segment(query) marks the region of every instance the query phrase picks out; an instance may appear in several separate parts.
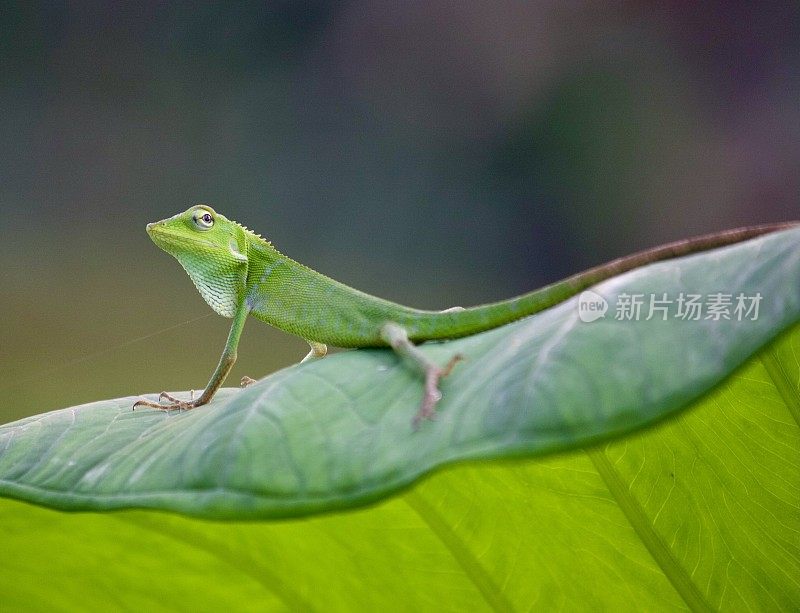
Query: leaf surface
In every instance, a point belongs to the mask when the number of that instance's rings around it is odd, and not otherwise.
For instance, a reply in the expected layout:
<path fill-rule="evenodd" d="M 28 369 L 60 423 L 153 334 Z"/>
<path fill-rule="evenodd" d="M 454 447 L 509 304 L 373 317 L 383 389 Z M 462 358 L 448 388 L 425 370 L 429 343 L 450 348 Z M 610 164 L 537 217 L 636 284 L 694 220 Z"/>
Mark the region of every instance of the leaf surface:
<path fill-rule="evenodd" d="M 793 409 L 800 401 L 800 328 L 757 356 L 723 385 L 672 419 L 611 443 L 544 458 L 478 462 L 446 467 L 404 492 L 363 509 L 279 521 L 219 522 L 154 511 L 64 513 L 9 499 L 0 499 L 0 540 L 3 544 L 0 579 L 3 606 L 13 610 L 99 610 L 113 608 L 157 610 L 401 610 L 434 611 L 597 610 L 794 611 L 800 598 L 800 430 Z"/>

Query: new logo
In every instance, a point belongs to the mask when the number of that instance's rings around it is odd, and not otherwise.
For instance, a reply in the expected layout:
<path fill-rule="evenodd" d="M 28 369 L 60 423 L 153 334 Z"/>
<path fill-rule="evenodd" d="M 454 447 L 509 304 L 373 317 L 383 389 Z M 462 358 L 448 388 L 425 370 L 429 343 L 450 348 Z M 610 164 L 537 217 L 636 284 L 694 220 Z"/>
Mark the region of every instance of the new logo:
<path fill-rule="evenodd" d="M 600 295 L 590 290 L 586 290 L 579 295 L 578 302 L 578 313 L 581 321 L 589 323 L 604 317 L 608 309 L 608 302 Z"/>

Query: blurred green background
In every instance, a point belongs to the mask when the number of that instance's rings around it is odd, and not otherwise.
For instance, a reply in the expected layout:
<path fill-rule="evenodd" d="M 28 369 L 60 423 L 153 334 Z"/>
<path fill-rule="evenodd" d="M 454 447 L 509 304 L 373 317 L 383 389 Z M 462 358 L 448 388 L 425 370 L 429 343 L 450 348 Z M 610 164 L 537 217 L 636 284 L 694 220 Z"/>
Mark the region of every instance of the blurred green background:
<path fill-rule="evenodd" d="M 143 226 L 202 201 L 261 233 L 288 255 L 357 288 L 417 307 L 442 308 L 508 297 L 634 250 L 706 231 L 800 216 L 800 10 L 797 2 L 459 2 L 374 2 L 356 1 L 256 3 L 4 3 L 0 11 L 0 317 L 0 422 L 51 409 L 122 395 L 203 387 L 221 352 L 229 322 L 215 315 L 153 334 L 210 312 L 177 263 L 150 243 Z M 231 382 L 246 374 L 257 377 L 297 361 L 307 349 L 302 342 L 252 320 L 247 327 Z"/>

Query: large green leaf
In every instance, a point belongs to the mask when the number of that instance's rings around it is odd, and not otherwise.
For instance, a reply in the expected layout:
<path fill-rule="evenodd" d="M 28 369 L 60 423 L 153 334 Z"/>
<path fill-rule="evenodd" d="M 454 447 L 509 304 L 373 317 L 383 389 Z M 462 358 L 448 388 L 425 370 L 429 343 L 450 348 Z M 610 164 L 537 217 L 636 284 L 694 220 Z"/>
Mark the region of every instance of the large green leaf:
<path fill-rule="evenodd" d="M 800 599 L 800 409 L 800 328 L 753 359 L 724 384 L 689 409 L 659 425 L 616 442 L 548 458 L 473 463 L 444 469 L 405 492 L 365 509 L 275 522 L 214 522 L 154 511 L 99 513 L 65 513 L 0 498 L 0 609 L 17 610 L 345 610 L 471 611 L 526 610 L 795 610 Z"/>
<path fill-rule="evenodd" d="M 800 600 L 800 328 L 769 346 L 712 391 L 707 390 L 778 332 L 799 319 L 797 230 L 710 253 L 641 269 L 594 288 L 610 300 L 620 293 L 725 292 L 763 295 L 756 321 L 577 321 L 574 301 L 499 331 L 425 349 L 441 360 L 457 349 L 470 358 L 447 382 L 439 420 L 413 434 L 409 423 L 418 398 L 418 383 L 385 352 L 354 352 L 286 370 L 243 392 L 228 391 L 209 407 L 180 415 L 129 411 L 130 399 L 87 405 L 28 419 L 0 428 L 0 493 L 65 509 L 151 506 L 222 518 L 292 515 L 356 504 L 389 493 L 436 466 L 461 458 L 536 454 L 572 447 L 664 419 L 662 423 L 615 441 L 547 458 L 488 461 L 446 467 L 397 495 L 364 509 L 270 522 L 218 522 L 149 510 L 67 513 L 0 498 L 0 608 L 50 610 L 129 609 L 458 610 L 597 609 L 792 610 Z M 675 411 L 700 395 L 704 397 L 680 415 Z"/>
<path fill-rule="evenodd" d="M 223 390 L 211 405 L 183 414 L 130 410 L 134 398 L 99 402 L 45 414 L 0 427 L 0 493 L 62 509 L 163 508 L 208 518 L 259 518 L 291 516 L 352 506 L 377 499 L 406 486 L 433 468 L 460 459 L 530 455 L 572 448 L 638 428 L 673 413 L 711 388 L 781 330 L 800 319 L 800 229 L 793 229 L 714 251 L 651 265 L 602 283 L 594 289 L 613 305 L 606 317 L 587 324 L 579 319 L 576 298 L 535 316 L 487 333 L 424 348 L 435 359 L 442 362 L 457 351 L 467 359 L 446 382 L 438 420 L 413 433 L 410 423 L 421 393 L 418 378 L 388 351 L 355 351 L 278 372 L 244 391 Z M 730 312 L 730 319 L 703 316 L 692 321 L 660 313 L 648 319 L 646 303 L 639 320 L 617 320 L 613 315 L 624 294 L 676 300 L 681 293 L 707 297 L 720 292 L 761 298 L 758 315 Z"/>

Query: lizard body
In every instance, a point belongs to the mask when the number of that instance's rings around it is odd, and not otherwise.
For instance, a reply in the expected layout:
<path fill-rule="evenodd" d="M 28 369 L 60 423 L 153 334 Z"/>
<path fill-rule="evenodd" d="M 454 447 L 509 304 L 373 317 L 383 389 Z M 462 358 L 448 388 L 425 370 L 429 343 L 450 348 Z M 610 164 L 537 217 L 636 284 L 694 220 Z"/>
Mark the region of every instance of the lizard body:
<path fill-rule="evenodd" d="M 460 358 L 456 355 L 445 368 L 432 363 L 413 344 L 428 340 L 457 338 L 497 327 L 548 308 L 605 279 L 648 263 L 736 242 L 786 227 L 792 224 L 773 224 L 739 229 L 677 242 L 619 259 L 518 297 L 467 309 L 455 308 L 444 311 L 431 311 L 414 309 L 367 294 L 336 281 L 285 256 L 259 235 L 203 205 L 197 205 L 180 214 L 147 226 L 148 233 L 156 244 L 179 261 L 207 303 L 218 313 L 233 320 L 225 350 L 207 387 L 198 399 L 187 402 L 162 393 L 158 403 L 140 399 L 136 404 L 162 409 L 192 408 L 207 403 L 223 382 L 236 359 L 236 349 L 243 326 L 248 315 L 307 340 L 312 348 L 305 360 L 325 356 L 327 344 L 342 347 L 364 347 L 389 346 L 421 371 L 425 378 L 425 391 L 421 408 L 414 422 L 434 416 L 433 408 L 440 397 L 438 383 Z M 160 403 L 165 397 L 171 404 Z"/>

